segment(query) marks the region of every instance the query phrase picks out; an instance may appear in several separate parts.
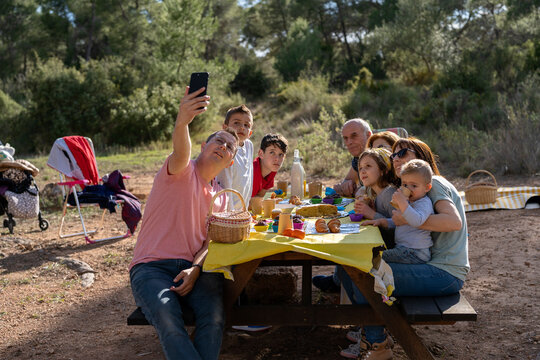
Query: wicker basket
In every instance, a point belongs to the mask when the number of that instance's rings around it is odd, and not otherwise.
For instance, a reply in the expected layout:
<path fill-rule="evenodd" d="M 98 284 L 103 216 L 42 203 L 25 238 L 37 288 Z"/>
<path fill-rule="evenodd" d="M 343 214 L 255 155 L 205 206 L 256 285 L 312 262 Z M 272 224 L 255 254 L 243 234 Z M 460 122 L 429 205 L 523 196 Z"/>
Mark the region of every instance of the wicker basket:
<path fill-rule="evenodd" d="M 465 198 L 469 204 L 482 204 L 495 203 L 497 196 L 497 183 L 495 178 L 493 174 L 488 171 L 484 170 L 476 170 L 471 173 L 468 177 L 466 181 L 465 188 Z M 489 175 L 494 182 L 478 182 L 470 184 L 470 179 L 473 174 L 483 173 Z"/>
<path fill-rule="evenodd" d="M 251 219 L 251 214 L 246 210 L 245 201 L 240 193 L 232 189 L 225 189 L 218 192 L 213 196 L 207 219 L 208 238 L 215 242 L 233 244 L 244 240 L 248 238 L 250 230 Z M 214 200 L 224 192 L 231 192 L 237 195 L 241 200 L 243 209 L 217 213 L 213 213 Z"/>

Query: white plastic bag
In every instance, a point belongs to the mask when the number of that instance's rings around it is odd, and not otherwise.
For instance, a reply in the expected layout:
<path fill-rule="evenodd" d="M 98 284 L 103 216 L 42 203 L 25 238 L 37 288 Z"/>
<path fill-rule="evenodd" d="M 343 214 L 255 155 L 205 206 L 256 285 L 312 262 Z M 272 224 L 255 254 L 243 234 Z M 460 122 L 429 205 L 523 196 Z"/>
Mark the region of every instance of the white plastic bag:
<path fill-rule="evenodd" d="M 393 273 L 391 268 L 384 260 L 380 259 L 380 262 L 378 268 L 373 267 L 370 271 L 374 278 L 374 291 L 382 295 L 383 301 L 388 305 L 392 305 L 395 298 L 391 297 L 392 294 L 395 288 L 394 281 Z"/>

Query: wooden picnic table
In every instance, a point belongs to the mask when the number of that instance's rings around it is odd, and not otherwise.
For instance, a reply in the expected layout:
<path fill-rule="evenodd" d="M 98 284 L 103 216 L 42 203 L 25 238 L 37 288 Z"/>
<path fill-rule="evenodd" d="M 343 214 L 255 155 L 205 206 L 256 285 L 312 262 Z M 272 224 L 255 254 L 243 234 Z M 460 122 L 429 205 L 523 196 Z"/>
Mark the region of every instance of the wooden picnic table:
<path fill-rule="evenodd" d="M 374 292 L 374 279 L 368 273 L 371 268 L 374 255 L 378 254 L 384 243 L 378 227 L 359 227 L 357 232 L 333 234 L 307 234 L 303 240 L 283 236 L 270 232 L 259 233 L 251 232 L 247 240 L 234 244 L 223 244 L 210 242 L 208 254 L 204 264 L 204 271 L 222 271 L 227 279 L 224 290 L 224 302 L 228 325 L 280 325 L 299 326 L 330 325 L 385 325 L 411 359 L 434 359 L 410 324 L 431 324 L 450 325 L 458 321 L 476 321 L 477 314 L 461 293 L 436 297 L 401 297 L 398 304 L 389 306 L 382 301 L 381 295 Z M 237 299 L 259 266 L 302 266 L 302 299 L 300 304 L 259 305 L 239 304 Z M 368 301 L 366 305 L 330 305 L 312 304 L 312 267 L 316 265 L 331 265 L 341 264 Z M 127 319 L 128 325 L 149 325 L 139 307 Z M 184 311 L 184 320 L 187 325 L 194 325 L 194 314 L 187 307 Z M 348 218 L 341 218 L 343 224 L 351 223 Z"/>
<path fill-rule="evenodd" d="M 403 315 L 396 306 L 388 306 L 382 300 L 381 295 L 374 292 L 374 281 L 372 276 L 367 273 L 371 267 L 374 249 L 385 244 L 377 227 L 361 227 L 358 233 L 342 234 L 307 235 L 303 240 L 291 238 L 271 233 L 258 233 L 252 232 L 247 240 L 236 244 L 222 244 L 211 242 L 204 266 L 205 271 L 220 269 L 229 278 L 234 278 L 234 281 L 227 281 L 225 286 L 224 301 L 228 321 L 234 319 L 233 324 L 271 325 L 385 325 L 412 359 L 434 359 L 429 351 Z M 298 266 L 302 266 L 302 304 L 260 305 L 237 305 L 237 299 L 259 266 Z M 312 304 L 311 287 L 312 265 L 341 264 L 368 301 L 370 305 L 322 305 Z M 225 268 L 232 265 L 232 269 Z"/>

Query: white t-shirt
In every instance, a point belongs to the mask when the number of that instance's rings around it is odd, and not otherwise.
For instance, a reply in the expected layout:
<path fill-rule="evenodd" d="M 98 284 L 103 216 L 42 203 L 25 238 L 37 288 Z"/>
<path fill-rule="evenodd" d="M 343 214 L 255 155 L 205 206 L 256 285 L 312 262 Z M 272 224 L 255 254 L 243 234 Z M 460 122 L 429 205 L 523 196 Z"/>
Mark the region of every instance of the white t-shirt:
<path fill-rule="evenodd" d="M 223 171 L 218 174 L 217 179 L 220 186 L 225 189 L 227 188 L 231 188 L 241 193 L 247 208 L 251 197 L 253 178 L 253 143 L 248 139 L 246 139 L 243 146 L 239 146 L 236 154 L 234 158 L 234 162 L 232 166 L 223 170 Z M 236 195 L 228 194 L 235 209 L 241 209 L 242 205 L 241 202 Z"/>

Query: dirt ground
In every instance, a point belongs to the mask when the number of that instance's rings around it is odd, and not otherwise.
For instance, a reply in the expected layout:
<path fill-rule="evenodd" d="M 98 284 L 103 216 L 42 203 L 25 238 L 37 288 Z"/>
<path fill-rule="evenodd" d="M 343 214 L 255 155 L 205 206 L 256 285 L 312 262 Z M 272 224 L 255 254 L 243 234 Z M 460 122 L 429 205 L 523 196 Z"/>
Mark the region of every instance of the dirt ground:
<path fill-rule="evenodd" d="M 46 232 L 40 232 L 36 219 L 19 221 L 12 236 L 4 227 L 0 229 L 0 359 L 164 359 L 163 353 L 152 326 L 126 326 L 126 318 L 134 308 L 127 271 L 137 237 L 88 245 L 80 237 L 61 239 L 57 237 L 60 211 L 44 214 L 52 225 Z M 482 211 L 467 213 L 470 237 L 469 248 L 471 272 L 462 291 L 478 313 L 478 322 L 457 323 L 452 326 L 416 326 L 417 332 L 438 359 L 540 359 L 540 312 L 538 308 L 539 291 L 540 209 L 518 210 Z M 220 359 L 340 359 L 339 350 L 350 345 L 345 336 L 348 327 L 275 327 L 262 333 L 250 334 L 226 329 Z M 58 257 L 67 257 L 84 261 L 96 271 L 94 284 L 86 289 L 82 287 L 80 278 L 75 271 L 60 263 Z M 132 174 L 137 183 L 129 186 L 130 190 L 144 200 L 149 192 L 153 174 Z M 540 186 L 540 177 L 526 178 L 499 178 L 499 184 L 505 186 L 529 185 Z M 123 230 L 123 224 L 118 217 L 107 216 L 106 233 Z M 98 224 L 100 212 L 88 211 L 90 226 Z M 394 351 L 395 359 L 408 359 L 397 343 Z M 330 273 L 333 267 L 320 267 L 317 273 Z M 452 179 L 458 188 L 464 185 L 464 179 Z M 77 222 L 72 217 L 69 229 L 76 229 Z M 321 296 L 315 288 L 313 296 Z"/>

